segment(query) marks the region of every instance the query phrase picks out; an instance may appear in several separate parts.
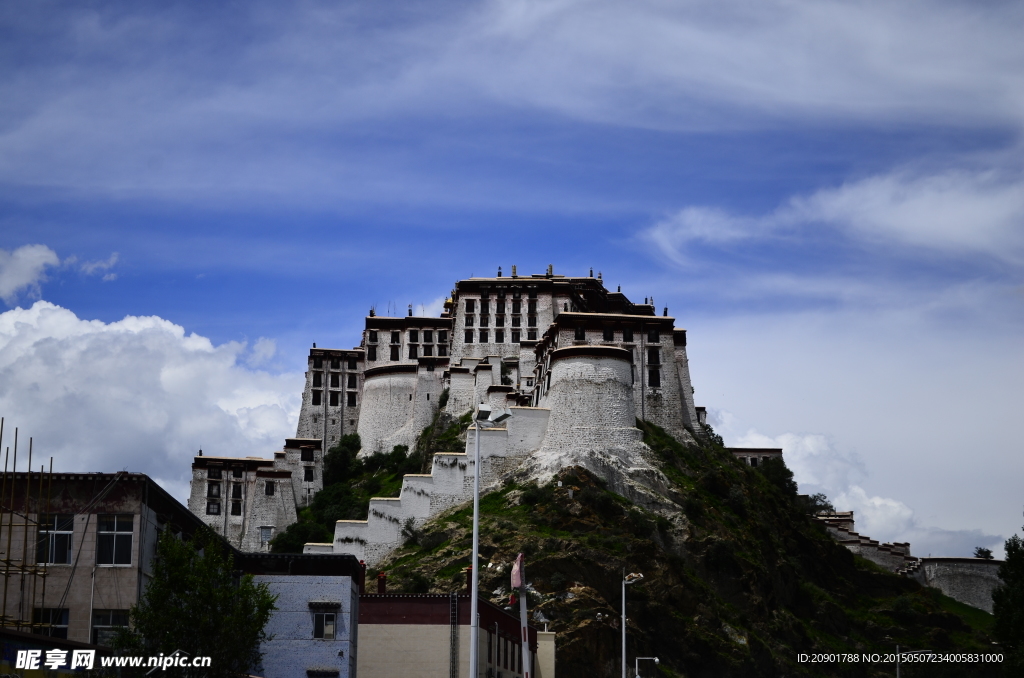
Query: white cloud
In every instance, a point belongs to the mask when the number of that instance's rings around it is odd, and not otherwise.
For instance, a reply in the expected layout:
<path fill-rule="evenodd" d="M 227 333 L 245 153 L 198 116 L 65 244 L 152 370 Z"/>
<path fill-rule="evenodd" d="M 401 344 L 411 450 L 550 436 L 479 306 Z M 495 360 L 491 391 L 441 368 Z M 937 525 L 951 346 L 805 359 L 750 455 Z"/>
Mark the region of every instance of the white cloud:
<path fill-rule="evenodd" d="M 70 311 L 41 300 L 28 309 L 14 309 L 0 315 L 0 411 L 6 418 L 7 432 L 18 426 L 22 437 L 34 436 L 37 458 L 54 457 L 54 468 L 63 471 L 111 471 L 126 468 L 159 478 L 183 500 L 192 458 L 201 447 L 206 454 L 229 456 L 268 455 L 282 446 L 283 438 L 294 435 L 303 378 L 298 374 L 276 375 L 243 367 L 247 346 L 235 342 L 218 345 L 160 317 L 127 317 L 115 323 L 83 320 Z M 253 356 L 272 356 L 273 341 L 264 339 L 254 346 Z"/>
<path fill-rule="evenodd" d="M 690 130 L 782 127 L 795 124 L 925 123 L 1018 130 L 1024 122 L 1024 50 L 1019 39 L 1020 7 L 1014 3 L 773 1 L 759 3 L 713 2 L 493 0 L 471 5 L 441 3 L 431 12 L 341 8 L 314 2 L 285 11 L 252 4 L 252 10 L 231 15 L 231 25 L 201 24 L 188 12 L 155 15 L 73 6 L 43 17 L 27 12 L 9 33 L 22 36 L 19 64 L 0 83 L 10 107 L 0 139 L 0 180 L 12 186 L 59 187 L 88 194 L 210 197 L 271 196 L 287 200 L 393 194 L 396 176 L 409 171 L 404 158 L 331 145 L 305 146 L 295 140 L 329 138 L 363 123 L 400 127 L 424 116 L 490 116 L 496 107 L 520 115 L 524 110 L 622 126 Z M 436 196 L 436 176 L 400 181 L 406 198 Z M 43 21 L 54 42 L 31 40 L 38 32 L 32 21 Z"/>
<path fill-rule="evenodd" d="M 902 171 L 849 182 L 837 187 L 822 189 L 808 196 L 794 196 L 772 213 L 754 217 L 734 215 L 716 208 L 688 206 L 644 231 L 643 237 L 654 244 L 662 254 L 678 265 L 690 265 L 693 261 L 687 250 L 694 244 L 725 246 L 745 241 L 794 240 L 822 227 L 834 229 L 837 233 L 876 248 L 910 247 L 917 251 L 940 252 L 957 256 L 980 254 L 1015 265 L 1024 264 L 1024 179 L 991 171 L 979 172 L 957 171 L 920 175 Z"/>
<path fill-rule="evenodd" d="M 106 273 L 110 269 L 116 264 L 119 258 L 119 254 L 115 251 L 107 260 L 103 260 L 88 262 L 83 262 L 80 266 L 80 270 L 87 275 L 91 275 L 99 273 L 104 273 L 103 278 L 104 281 L 116 279 L 116 274 Z"/>
<path fill-rule="evenodd" d="M 37 297 L 41 294 L 40 283 L 46 280 L 45 269 L 59 265 L 60 261 L 55 252 L 48 247 L 36 244 L 23 246 L 9 252 L 0 248 L 0 297 L 9 307 L 15 304 L 20 293 L 24 292 L 28 297 Z"/>

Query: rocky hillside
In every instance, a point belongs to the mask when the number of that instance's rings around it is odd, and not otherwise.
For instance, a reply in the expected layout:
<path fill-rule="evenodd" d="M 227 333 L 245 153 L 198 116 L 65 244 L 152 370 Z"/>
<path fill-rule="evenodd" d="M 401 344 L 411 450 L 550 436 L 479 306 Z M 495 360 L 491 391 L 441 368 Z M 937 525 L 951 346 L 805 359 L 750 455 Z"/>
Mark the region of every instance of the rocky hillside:
<path fill-rule="evenodd" d="M 891 653 L 895 648 L 990 652 L 990 615 L 962 605 L 912 581 L 882 571 L 836 544 L 806 513 L 786 468 L 752 469 L 736 462 L 714 437 L 696 446 L 685 447 L 654 426 L 641 425 L 670 485 L 664 506 L 651 512 L 608 490 L 605 482 L 580 468 L 564 468 L 552 482 L 541 486 L 515 477 L 482 499 L 481 590 L 497 604 L 507 600 L 509 565 L 519 551 L 526 553 L 528 578 L 535 590 L 530 599 L 531 614 L 558 633 L 558 678 L 618 676 L 620 582 L 623 572 L 643 572 L 644 583 L 629 588 L 629 655 L 659 655 L 661 676 L 895 676 L 895 665 L 860 663 L 816 665 L 798 662 L 798 653 Z M 420 530 L 407 530 L 408 544 L 380 568 L 389 573 L 390 590 L 447 592 L 463 586 L 470 557 L 471 506 L 462 506 L 435 519 Z M 901 676 L 999 675 L 997 666 L 936 666 L 903 667 Z"/>

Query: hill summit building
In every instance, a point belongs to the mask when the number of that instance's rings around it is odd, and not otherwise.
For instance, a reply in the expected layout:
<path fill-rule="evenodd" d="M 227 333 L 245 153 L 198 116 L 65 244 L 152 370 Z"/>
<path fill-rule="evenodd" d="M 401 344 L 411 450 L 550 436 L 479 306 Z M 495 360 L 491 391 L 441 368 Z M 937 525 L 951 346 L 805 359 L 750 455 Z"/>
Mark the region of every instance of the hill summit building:
<path fill-rule="evenodd" d="M 306 506 L 322 485 L 323 453 L 348 433 L 359 433 L 363 456 L 389 452 L 400 444 L 412 450 L 421 431 L 433 420 L 439 408 L 457 418 L 482 403 L 512 413 L 502 425 L 481 430 L 481 486 L 488 487 L 515 470 L 544 481 L 564 466 L 581 465 L 607 479 L 615 490 L 641 503 L 657 503 L 656 492 L 664 482 L 635 423 L 638 418 L 657 424 L 684 443 L 702 432 L 703 408 L 695 408 L 686 352 L 686 330 L 677 328 L 666 307 L 659 316 L 651 299 L 635 304 L 620 291 L 607 289 L 600 274 L 577 278 L 547 273 L 519 277 L 513 265 L 511 275 L 460 280 L 455 285 L 439 317 L 407 316 L 385 317 L 369 312 L 358 348 L 349 349 L 311 348 L 297 432 L 272 459 L 195 457 L 189 508 L 242 550 L 265 550 L 274 534 L 296 520 L 296 507 Z M 435 453 L 430 474 L 405 475 L 400 497 L 371 499 L 367 521 L 337 521 L 334 543 L 305 545 L 306 552 L 351 553 L 373 566 L 402 543 L 401 531 L 410 521 L 417 526 L 443 511 L 470 499 L 475 472 L 472 453 Z M 476 431 L 468 431 L 466 451 L 474 450 Z"/>

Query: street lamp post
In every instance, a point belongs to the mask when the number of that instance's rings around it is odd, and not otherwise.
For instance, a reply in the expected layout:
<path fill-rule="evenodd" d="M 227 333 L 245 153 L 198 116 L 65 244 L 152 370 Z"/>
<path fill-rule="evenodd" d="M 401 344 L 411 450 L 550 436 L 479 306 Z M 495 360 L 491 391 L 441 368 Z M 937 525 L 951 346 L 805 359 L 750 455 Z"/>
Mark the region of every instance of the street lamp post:
<path fill-rule="evenodd" d="M 640 678 L 638 664 L 640 660 L 653 660 L 656 665 L 661 663 L 658 657 L 636 657 L 635 666 L 635 678 Z"/>
<path fill-rule="evenodd" d="M 637 573 L 631 573 L 628 575 L 624 575 L 622 583 L 622 648 L 621 671 L 621 678 L 627 678 L 627 660 L 626 637 L 626 625 L 627 621 L 626 610 L 626 586 L 634 584 L 642 580 L 644 575 Z"/>
<path fill-rule="evenodd" d="M 511 412 L 507 410 L 494 410 L 488 405 L 482 404 L 477 407 L 474 426 L 475 436 L 473 515 L 471 599 L 470 657 L 469 661 L 471 678 L 479 678 L 479 653 L 478 574 L 479 525 L 480 471 L 480 438 L 481 422 L 496 424 L 504 421 L 511 416 Z"/>

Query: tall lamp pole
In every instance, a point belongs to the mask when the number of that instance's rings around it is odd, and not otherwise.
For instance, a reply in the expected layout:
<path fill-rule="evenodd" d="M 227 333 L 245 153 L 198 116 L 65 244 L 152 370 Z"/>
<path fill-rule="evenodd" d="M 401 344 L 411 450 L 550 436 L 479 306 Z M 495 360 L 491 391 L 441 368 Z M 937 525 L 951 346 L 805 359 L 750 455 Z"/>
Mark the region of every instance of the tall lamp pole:
<path fill-rule="evenodd" d="M 638 666 L 640 660 L 653 660 L 656 665 L 661 663 L 658 657 L 635 657 L 635 678 L 640 678 L 639 670 Z"/>
<path fill-rule="evenodd" d="M 470 651 L 469 661 L 471 678 L 479 678 L 479 615 L 478 611 L 479 594 L 478 590 L 479 556 L 479 509 L 480 487 L 480 438 L 481 422 L 496 424 L 504 421 L 511 416 L 511 412 L 507 410 L 494 410 L 488 405 L 482 404 L 477 407 L 474 426 L 475 436 L 473 513 L 472 562 L 471 606 Z"/>
<path fill-rule="evenodd" d="M 622 678 L 627 678 L 627 659 L 626 636 L 626 625 L 627 621 L 626 610 L 626 586 L 631 585 L 643 580 L 643 575 L 639 573 L 631 573 L 627 575 L 624 574 L 622 585 L 622 646 L 621 673 Z"/>

